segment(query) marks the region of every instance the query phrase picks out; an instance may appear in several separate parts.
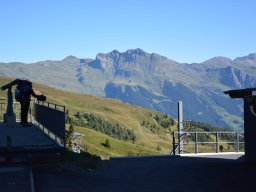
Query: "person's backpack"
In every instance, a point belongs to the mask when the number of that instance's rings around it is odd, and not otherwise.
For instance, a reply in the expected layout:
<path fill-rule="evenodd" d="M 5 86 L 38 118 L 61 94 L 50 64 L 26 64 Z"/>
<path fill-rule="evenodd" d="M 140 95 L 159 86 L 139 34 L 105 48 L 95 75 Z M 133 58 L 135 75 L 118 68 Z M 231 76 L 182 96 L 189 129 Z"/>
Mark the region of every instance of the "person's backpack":
<path fill-rule="evenodd" d="M 15 97 L 16 101 L 21 102 L 25 100 L 30 98 L 30 92 L 32 88 L 32 83 L 30 81 L 26 80 L 20 80 L 18 83 L 18 84 L 15 91 Z"/>

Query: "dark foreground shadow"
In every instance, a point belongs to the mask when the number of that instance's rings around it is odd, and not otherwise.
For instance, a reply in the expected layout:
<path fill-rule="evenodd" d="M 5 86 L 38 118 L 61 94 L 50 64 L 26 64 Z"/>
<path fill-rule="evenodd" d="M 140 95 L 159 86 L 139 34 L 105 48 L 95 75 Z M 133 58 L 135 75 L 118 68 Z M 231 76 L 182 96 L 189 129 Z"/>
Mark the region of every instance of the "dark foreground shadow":
<path fill-rule="evenodd" d="M 94 171 L 71 169 L 67 167 L 62 172 L 54 173 L 43 173 L 35 172 L 36 188 L 37 192 L 50 191 L 60 192 L 71 191 L 77 192 L 88 191 L 125 191 L 129 192 L 144 191 L 158 191 L 165 192 L 178 191 L 183 192 L 228 191 L 255 191 L 253 185 L 256 174 L 256 163 L 246 163 L 243 156 L 203 157 L 166 157 L 130 158 L 115 159 L 108 161 L 102 161 L 101 169 Z"/>

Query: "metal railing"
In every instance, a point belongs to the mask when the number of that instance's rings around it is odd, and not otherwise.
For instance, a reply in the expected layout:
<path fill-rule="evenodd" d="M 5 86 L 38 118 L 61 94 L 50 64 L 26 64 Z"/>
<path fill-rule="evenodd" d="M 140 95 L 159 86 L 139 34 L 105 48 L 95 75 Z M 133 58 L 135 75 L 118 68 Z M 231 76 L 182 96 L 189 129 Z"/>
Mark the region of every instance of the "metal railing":
<path fill-rule="evenodd" d="M 34 101 L 33 114 L 33 123 L 37 124 L 38 127 L 51 138 L 53 139 L 65 147 L 66 146 L 65 135 L 65 106 L 63 105 L 58 104 L 50 102 L 44 102 L 36 101 L 35 103 Z"/>
<path fill-rule="evenodd" d="M 61 145 L 65 147 L 66 143 L 65 142 L 65 106 L 63 105 L 57 104 L 50 102 L 40 102 L 35 100 L 31 100 L 28 117 L 28 121 L 32 122 L 34 124 L 46 134 Z M 55 131 L 52 127 L 54 126 L 45 126 L 45 125 L 44 121 L 39 122 L 36 118 L 35 109 L 34 104 L 37 104 L 46 107 L 40 114 L 40 115 L 44 115 L 44 117 L 48 118 L 49 114 L 46 112 L 50 112 L 50 108 L 57 112 L 61 112 L 63 114 L 61 114 L 63 118 L 59 119 L 52 117 L 52 121 L 53 120 L 50 124 L 54 124 L 54 121 L 63 121 L 60 128 L 59 129 L 58 127 L 59 131 Z M 4 113 L 6 113 L 7 106 L 7 102 L 5 101 L 1 101 L 0 104 L 0 121 L 1 121 L 5 120 L 3 119 Z M 19 122 L 20 120 L 20 103 L 18 102 L 13 102 L 13 108 L 16 115 L 16 121 Z M 62 134 L 58 134 L 61 129 Z"/>
<path fill-rule="evenodd" d="M 36 101 L 34 102 L 42 105 L 45 106 L 58 110 L 65 112 L 65 106 L 60 104 L 52 103 L 54 102 L 48 102 Z"/>
<path fill-rule="evenodd" d="M 173 145 L 171 154 L 174 155 L 184 153 L 193 153 L 195 154 L 204 152 L 202 153 L 212 152 L 212 149 L 214 149 L 214 152 L 217 153 L 223 152 L 224 150 L 237 152 L 244 151 L 244 133 L 240 132 L 223 132 L 217 131 L 215 132 L 182 132 L 182 135 L 178 132 L 172 132 Z M 181 149 L 179 141 L 180 143 L 181 141 L 183 145 L 183 149 Z M 199 151 L 199 147 L 201 147 L 204 149 Z M 226 150 L 225 147 L 229 147 Z"/>

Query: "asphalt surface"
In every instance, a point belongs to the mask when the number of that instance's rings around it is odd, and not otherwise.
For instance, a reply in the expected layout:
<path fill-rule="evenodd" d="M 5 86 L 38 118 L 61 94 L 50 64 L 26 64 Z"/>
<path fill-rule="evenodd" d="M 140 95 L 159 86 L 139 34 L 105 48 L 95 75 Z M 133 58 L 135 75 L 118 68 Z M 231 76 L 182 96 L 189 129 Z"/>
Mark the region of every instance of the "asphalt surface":
<path fill-rule="evenodd" d="M 174 191 L 181 192 L 191 192 L 222 191 L 229 192 L 227 191 L 237 192 L 256 191 L 253 184 L 256 177 L 256 163 L 249 163 L 244 161 L 243 156 L 238 155 L 222 155 L 183 157 L 167 157 L 169 156 L 157 157 L 129 158 L 120 158 L 107 161 L 102 161 L 100 168 L 94 171 L 82 170 L 70 168 L 66 168 L 61 172 L 50 173 L 50 172 L 34 172 L 36 192 L 48 192 L 52 191 L 57 192 L 91 192 L 98 191 L 111 192 L 115 191 L 122 192 L 135 192 L 139 191 L 152 192 L 168 192 Z"/>
<path fill-rule="evenodd" d="M 29 166 L 25 165 L 3 165 L 5 166 L 0 166 L 0 192 L 32 192 L 31 190 L 31 186 L 30 171 Z"/>

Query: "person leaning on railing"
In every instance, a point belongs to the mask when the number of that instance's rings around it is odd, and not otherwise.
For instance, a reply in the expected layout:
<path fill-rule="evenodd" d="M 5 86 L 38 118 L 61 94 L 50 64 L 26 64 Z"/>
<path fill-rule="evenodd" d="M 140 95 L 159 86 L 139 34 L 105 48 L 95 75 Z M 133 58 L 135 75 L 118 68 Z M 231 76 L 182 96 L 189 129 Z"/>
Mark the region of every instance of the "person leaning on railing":
<path fill-rule="evenodd" d="M 28 122 L 28 113 L 31 99 L 31 95 L 38 99 L 40 101 L 46 101 L 46 97 L 44 94 L 40 93 L 41 94 L 36 94 L 32 87 L 32 82 L 25 80 L 16 79 L 8 84 L 5 85 L 1 87 L 1 90 L 4 90 L 10 88 L 15 85 L 17 85 L 15 92 L 15 99 L 20 103 L 21 107 L 21 112 L 20 117 L 21 115 L 21 120 L 20 124 L 24 127 L 30 126 L 30 124 Z"/>

